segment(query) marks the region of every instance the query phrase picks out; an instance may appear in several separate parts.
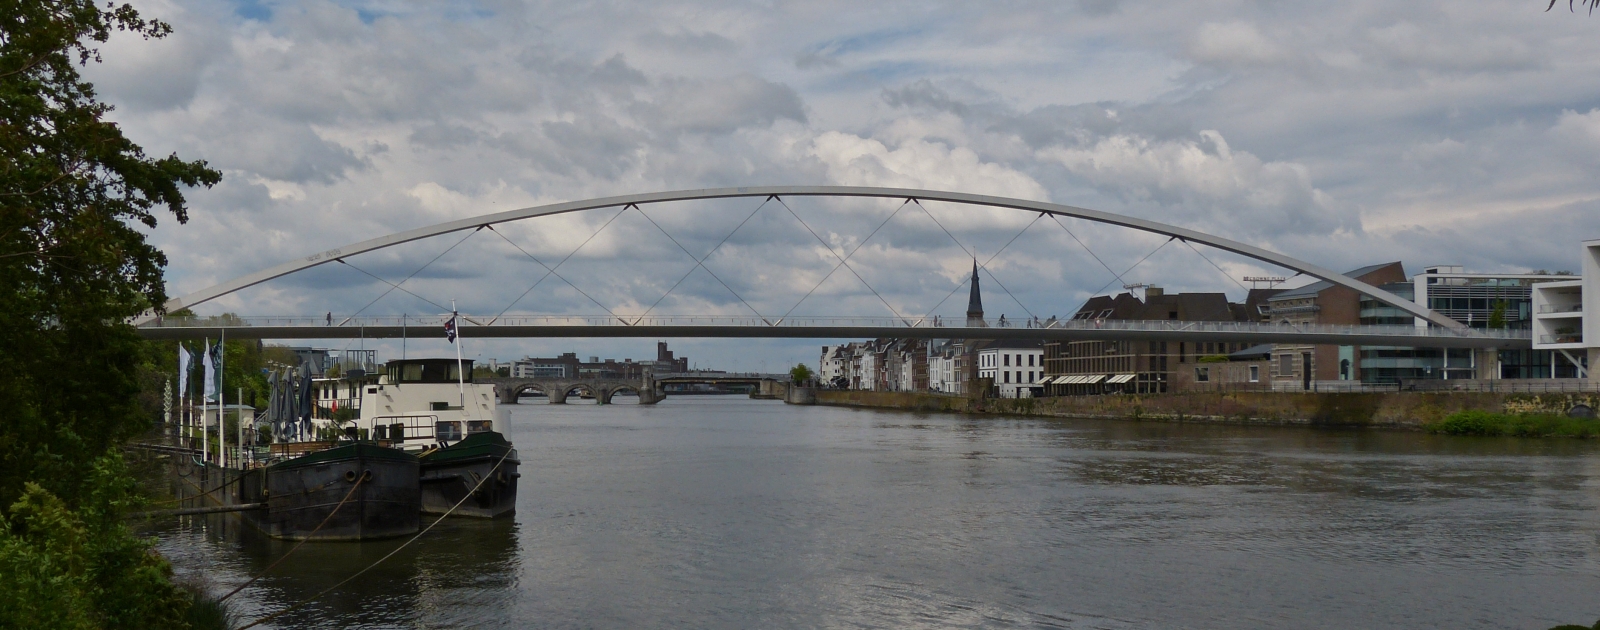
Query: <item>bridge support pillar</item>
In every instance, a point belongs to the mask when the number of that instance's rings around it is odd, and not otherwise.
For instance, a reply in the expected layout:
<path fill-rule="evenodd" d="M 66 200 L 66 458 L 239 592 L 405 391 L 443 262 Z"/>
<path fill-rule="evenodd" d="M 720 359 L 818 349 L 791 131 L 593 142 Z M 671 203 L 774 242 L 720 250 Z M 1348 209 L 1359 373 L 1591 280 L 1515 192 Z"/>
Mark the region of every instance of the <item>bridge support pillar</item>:
<path fill-rule="evenodd" d="M 567 388 L 563 387 L 561 388 L 553 388 L 546 391 L 546 395 L 548 400 L 548 404 L 566 404 L 567 392 Z"/>

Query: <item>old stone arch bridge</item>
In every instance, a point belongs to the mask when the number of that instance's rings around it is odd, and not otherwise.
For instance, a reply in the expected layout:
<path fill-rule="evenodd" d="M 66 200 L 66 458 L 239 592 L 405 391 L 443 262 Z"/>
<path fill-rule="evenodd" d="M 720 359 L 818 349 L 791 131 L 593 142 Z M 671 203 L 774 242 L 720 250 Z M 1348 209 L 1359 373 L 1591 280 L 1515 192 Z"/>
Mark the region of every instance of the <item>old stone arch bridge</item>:
<path fill-rule="evenodd" d="M 476 382 L 493 384 L 500 404 L 516 404 L 519 396 L 526 391 L 537 391 L 546 395 L 551 404 L 563 404 L 574 391 L 585 390 L 596 399 L 598 404 L 610 404 L 617 393 L 632 392 L 639 396 L 639 404 L 656 404 L 667 396 L 665 384 L 742 384 L 755 386 L 752 397 L 782 399 L 787 392 L 788 374 L 701 372 L 684 373 L 648 374 L 636 379 L 602 378 L 598 379 L 546 377 L 542 378 L 510 377 L 478 378 Z"/>
<path fill-rule="evenodd" d="M 597 404 L 610 404 L 616 394 L 629 391 L 638 395 L 640 404 L 655 404 L 665 396 L 650 379 L 584 379 L 562 378 L 518 378 L 498 377 L 494 378 L 477 378 L 476 382 L 494 384 L 499 404 L 516 404 L 519 396 L 528 391 L 537 391 L 544 394 L 551 404 L 565 404 L 568 397 L 581 390 L 585 390 L 596 399 Z"/>

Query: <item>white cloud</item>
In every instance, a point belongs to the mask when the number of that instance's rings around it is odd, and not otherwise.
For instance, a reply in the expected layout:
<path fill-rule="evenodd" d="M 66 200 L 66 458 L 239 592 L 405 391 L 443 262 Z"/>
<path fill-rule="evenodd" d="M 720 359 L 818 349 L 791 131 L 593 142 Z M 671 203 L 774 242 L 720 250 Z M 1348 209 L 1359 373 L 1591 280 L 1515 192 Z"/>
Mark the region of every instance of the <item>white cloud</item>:
<path fill-rule="evenodd" d="M 714 0 L 623 5 L 420 5 L 375 16 L 321 0 L 288 0 L 257 21 L 199 0 L 141 0 L 142 11 L 172 21 L 178 33 L 163 43 L 114 37 L 104 66 L 89 69 L 123 128 L 152 154 L 206 159 L 228 174 L 223 186 L 192 195 L 193 222 L 156 229 L 152 238 L 172 253 L 170 283 L 177 294 L 321 249 L 435 222 L 529 205 L 634 192 L 771 183 L 907 186 L 1049 200 L 1188 225 L 1343 268 L 1401 257 L 1414 266 L 1471 251 L 1461 262 L 1483 269 L 1572 266 L 1525 215 L 1556 223 L 1572 241 L 1600 235 L 1593 168 L 1600 159 L 1600 87 L 1583 79 L 1600 70 L 1600 43 L 1589 20 L 1515 3 L 1420 2 L 1267 3 L 1224 0 L 1122 7 L 1115 1 L 1025 2 L 998 12 L 989 7 L 823 1 L 760 6 Z M 971 247 L 987 254 L 1006 247 L 995 269 L 1038 312 L 1067 312 L 1110 276 L 1054 223 L 1038 224 L 1009 244 L 1030 215 L 930 204 L 929 211 L 961 236 L 961 247 L 917 212 L 900 214 L 858 253 L 862 274 L 899 309 L 927 308 L 961 279 Z M 832 268 L 830 255 L 785 212 L 768 207 L 706 263 L 759 309 L 782 312 Z M 683 274 L 691 261 L 643 218 L 629 213 L 571 259 L 561 272 L 611 308 L 643 310 Z M 406 285 L 477 309 L 498 310 L 537 277 L 522 255 L 491 234 L 478 234 Z M 386 287 L 358 273 L 331 267 L 234 296 L 224 306 L 241 312 L 354 311 Z M 754 206 L 730 201 L 650 210 L 696 256 L 712 249 Z M 859 243 L 895 204 L 793 199 L 794 208 L 835 245 Z M 554 265 L 610 217 L 592 212 L 504 227 L 503 233 Z M 1169 247 L 1135 270 L 1140 279 L 1194 291 L 1238 288 L 1186 248 Z M 1120 273 L 1163 240 L 1077 222 L 1068 225 Z M 884 307 L 842 270 L 801 307 L 819 312 L 877 314 Z M 745 310 L 720 283 L 698 270 L 660 308 L 680 312 Z M 403 278 L 460 236 L 423 241 L 354 261 L 389 279 Z M 518 309 L 595 313 L 589 300 L 552 279 Z M 433 308 L 396 292 L 369 313 Z M 1252 263 L 1209 253 L 1233 273 Z"/>
<path fill-rule="evenodd" d="M 1198 27 L 1189 51 L 1196 59 L 1207 62 L 1230 63 L 1261 63 L 1270 62 L 1282 56 L 1283 51 L 1259 31 L 1255 25 L 1243 22 L 1216 23 L 1208 22 Z"/>

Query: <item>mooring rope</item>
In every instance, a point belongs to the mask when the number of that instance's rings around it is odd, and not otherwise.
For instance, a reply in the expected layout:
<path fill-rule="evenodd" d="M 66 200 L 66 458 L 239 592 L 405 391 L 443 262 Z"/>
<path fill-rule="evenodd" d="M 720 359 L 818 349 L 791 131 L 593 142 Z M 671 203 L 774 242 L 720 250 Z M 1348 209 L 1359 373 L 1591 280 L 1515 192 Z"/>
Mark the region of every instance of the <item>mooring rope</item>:
<path fill-rule="evenodd" d="M 285 554 L 252 577 L 246 582 L 228 593 L 217 600 L 219 602 L 226 600 L 263 577 L 283 561 L 293 554 L 327 524 L 331 519 L 354 494 L 359 487 L 371 476 L 369 472 L 364 472 L 356 481 L 347 494 L 323 520 L 304 538 L 299 541 Z"/>
<path fill-rule="evenodd" d="M 341 581 L 283 610 L 257 619 L 235 630 L 246 630 L 301 608 L 308 604 L 337 589 L 381 564 L 400 551 L 427 533 L 451 514 L 469 498 L 473 496 L 487 480 L 494 478 L 496 472 L 513 451 L 509 447 L 488 474 L 483 476 L 474 487 L 444 514 L 427 527 L 378 560 Z"/>

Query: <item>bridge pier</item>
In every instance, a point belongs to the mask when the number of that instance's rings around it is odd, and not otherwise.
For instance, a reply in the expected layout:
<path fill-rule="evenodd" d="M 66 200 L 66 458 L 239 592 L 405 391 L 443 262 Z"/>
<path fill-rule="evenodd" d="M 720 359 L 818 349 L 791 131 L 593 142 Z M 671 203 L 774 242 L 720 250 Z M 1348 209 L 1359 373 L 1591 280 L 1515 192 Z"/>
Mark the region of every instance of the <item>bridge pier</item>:
<path fill-rule="evenodd" d="M 511 378 L 501 377 L 481 379 L 477 382 L 494 384 L 497 397 L 501 404 L 517 404 L 518 394 L 529 389 L 537 389 L 545 394 L 550 404 L 566 404 L 569 393 L 580 387 L 585 388 L 595 396 L 597 404 L 611 404 L 613 396 L 624 389 L 638 392 L 640 404 L 655 404 L 665 397 L 652 378 L 647 375 L 638 381 L 622 380 L 576 380 L 561 378 Z"/>

